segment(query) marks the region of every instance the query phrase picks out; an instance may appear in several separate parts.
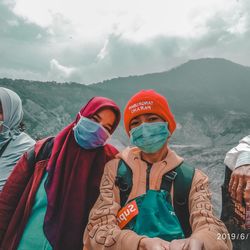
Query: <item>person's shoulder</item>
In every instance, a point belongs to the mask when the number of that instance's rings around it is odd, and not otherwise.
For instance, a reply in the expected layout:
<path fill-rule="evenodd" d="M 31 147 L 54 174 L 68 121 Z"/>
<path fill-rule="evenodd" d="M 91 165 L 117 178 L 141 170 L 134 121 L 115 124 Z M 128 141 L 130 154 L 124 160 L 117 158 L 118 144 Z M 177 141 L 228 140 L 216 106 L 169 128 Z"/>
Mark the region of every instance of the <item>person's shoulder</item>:
<path fill-rule="evenodd" d="M 31 147 L 32 146 L 37 142 L 27 134 L 25 132 L 21 132 L 20 134 L 13 137 L 13 142 L 15 142 L 21 144 L 26 144 L 26 145 Z"/>
<path fill-rule="evenodd" d="M 104 150 L 107 155 L 111 157 L 117 155 L 119 152 L 116 147 L 110 144 L 106 144 L 104 147 Z"/>
<path fill-rule="evenodd" d="M 239 141 L 239 145 L 240 144 L 244 143 L 250 145 L 250 135 L 248 135 L 246 136 Z"/>
<path fill-rule="evenodd" d="M 104 175 L 107 175 L 111 177 L 111 179 L 115 180 L 115 179 L 117 175 L 117 171 L 120 160 L 121 159 L 115 158 L 111 160 L 106 163 L 104 169 Z"/>
<path fill-rule="evenodd" d="M 205 177 L 203 178 L 208 177 L 202 170 L 195 168 L 195 175 L 202 177 Z"/>
<path fill-rule="evenodd" d="M 120 159 L 119 158 L 115 158 L 111 160 L 106 163 L 106 167 L 110 168 L 114 168 L 114 167 L 118 166 L 118 165 L 120 161 Z"/>
<path fill-rule="evenodd" d="M 117 152 L 117 153 L 114 158 L 107 162 L 106 165 L 106 171 L 110 171 L 109 170 L 113 172 L 117 172 L 117 169 L 120 162 L 122 161 L 127 163 L 132 156 L 130 155 L 133 154 L 134 156 L 134 149 L 130 147 L 128 147 L 126 148 L 120 152 Z"/>
<path fill-rule="evenodd" d="M 20 155 L 27 151 L 35 145 L 36 141 L 34 140 L 29 136 L 26 133 L 22 132 L 20 134 L 13 136 L 13 137 L 10 142 L 6 150 L 6 153 L 10 151 L 15 152 L 16 155 L 20 154 Z"/>
<path fill-rule="evenodd" d="M 127 147 L 120 152 L 119 152 L 115 155 L 114 159 L 110 160 L 106 165 L 107 166 L 110 168 L 117 169 L 117 167 L 121 161 L 125 162 L 127 165 L 131 165 L 131 160 L 132 162 L 134 158 L 139 157 L 140 150 L 139 149 L 135 147 L 129 147 L 131 146 Z"/>
<path fill-rule="evenodd" d="M 203 182 L 203 184 L 208 182 L 208 177 L 202 170 L 195 168 L 193 179 L 192 185 L 202 184 Z"/>

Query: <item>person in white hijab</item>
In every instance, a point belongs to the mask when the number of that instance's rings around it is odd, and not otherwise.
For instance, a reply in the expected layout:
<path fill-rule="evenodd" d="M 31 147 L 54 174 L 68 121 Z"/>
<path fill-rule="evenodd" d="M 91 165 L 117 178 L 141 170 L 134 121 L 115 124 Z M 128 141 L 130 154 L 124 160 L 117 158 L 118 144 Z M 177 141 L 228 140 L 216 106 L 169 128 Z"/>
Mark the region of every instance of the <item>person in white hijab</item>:
<path fill-rule="evenodd" d="M 6 88 L 0 87 L 0 192 L 13 169 L 19 159 L 29 148 L 35 144 L 35 142 L 30 136 L 25 133 L 21 131 L 20 126 L 23 116 L 22 102 L 20 98 L 16 93 L 11 90 Z"/>
<path fill-rule="evenodd" d="M 226 155 L 224 162 L 226 166 L 227 166 L 232 170 L 232 174 L 230 180 L 229 187 L 229 191 L 232 197 L 232 198 L 241 203 L 244 200 L 246 204 L 250 205 L 250 135 L 249 135 L 240 140 L 240 141 L 238 145 L 230 150 Z"/>
<path fill-rule="evenodd" d="M 232 238 L 233 245 L 233 249 L 239 249 L 244 250 L 249 249 L 250 240 L 249 235 L 249 218 L 248 213 L 250 206 L 250 135 L 247 135 L 239 141 L 239 144 L 227 152 L 225 158 L 224 162 L 226 166 L 224 183 L 222 191 L 222 196 L 224 197 L 222 200 L 222 209 L 221 218 L 225 223 L 228 227 L 229 235 L 237 234 L 234 235 L 241 235 L 241 237 Z"/>

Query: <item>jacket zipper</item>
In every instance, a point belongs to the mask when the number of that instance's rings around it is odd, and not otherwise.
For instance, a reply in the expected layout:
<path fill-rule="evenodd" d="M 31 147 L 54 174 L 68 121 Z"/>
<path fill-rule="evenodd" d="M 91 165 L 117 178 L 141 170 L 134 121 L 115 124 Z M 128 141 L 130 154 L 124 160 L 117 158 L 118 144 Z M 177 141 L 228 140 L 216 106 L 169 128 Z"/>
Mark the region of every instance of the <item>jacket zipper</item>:
<path fill-rule="evenodd" d="M 150 177 L 150 173 L 152 165 L 148 163 L 147 165 L 146 176 L 146 193 L 149 189 L 149 185 Z"/>

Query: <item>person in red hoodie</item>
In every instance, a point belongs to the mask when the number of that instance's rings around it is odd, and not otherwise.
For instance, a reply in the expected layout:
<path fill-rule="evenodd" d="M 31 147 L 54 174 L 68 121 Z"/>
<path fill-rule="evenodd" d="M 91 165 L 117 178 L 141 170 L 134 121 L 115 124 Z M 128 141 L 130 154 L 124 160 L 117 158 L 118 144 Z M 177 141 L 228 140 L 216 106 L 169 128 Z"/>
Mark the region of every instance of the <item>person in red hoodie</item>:
<path fill-rule="evenodd" d="M 118 151 L 112 146 L 106 143 L 108 139 L 117 127 L 120 120 L 120 111 L 118 107 L 112 100 L 102 97 L 93 97 L 78 113 L 75 120 L 65 128 L 54 138 L 50 138 L 37 142 L 34 148 L 23 155 L 8 179 L 0 195 L 0 250 L 7 250 L 38 249 L 75 250 L 83 248 L 82 236 L 88 219 L 89 212 L 97 198 L 99 194 L 99 186 L 105 163 L 114 158 Z"/>

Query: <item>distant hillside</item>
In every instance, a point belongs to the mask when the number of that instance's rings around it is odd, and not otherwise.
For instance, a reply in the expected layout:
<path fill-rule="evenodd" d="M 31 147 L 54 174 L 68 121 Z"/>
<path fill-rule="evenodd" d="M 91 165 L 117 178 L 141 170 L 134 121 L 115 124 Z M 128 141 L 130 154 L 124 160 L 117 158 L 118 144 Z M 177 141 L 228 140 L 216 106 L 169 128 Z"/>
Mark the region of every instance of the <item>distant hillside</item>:
<path fill-rule="evenodd" d="M 123 90 L 122 100 L 126 101 L 127 95 L 130 95 L 142 88 L 153 88 L 162 93 L 166 96 L 175 112 L 183 113 L 183 106 L 186 111 L 193 111 L 198 114 L 208 111 L 213 111 L 236 110 L 242 112 L 249 112 L 249 106 L 247 100 L 249 99 L 248 95 L 250 87 L 250 68 L 239 65 L 223 59 L 200 59 L 190 61 L 178 67 L 166 72 L 151 74 L 140 76 L 134 76 L 114 79 L 109 81 L 104 81 L 102 84 L 98 83 L 97 86 L 111 96 L 115 93 L 119 93 L 122 85 L 122 92 Z"/>
<path fill-rule="evenodd" d="M 136 76 L 118 78 L 91 85 L 84 85 L 73 83 L 40 82 L 21 80 L 0 79 L 0 86 L 4 86 L 12 89 L 20 95 L 23 101 L 25 114 L 25 119 L 28 131 L 35 137 L 42 137 L 48 135 L 57 133 L 60 129 L 73 119 L 78 110 L 87 100 L 96 95 L 101 95 L 109 97 L 113 99 L 123 108 L 129 97 L 139 90 L 152 88 L 158 91 L 167 97 L 178 122 L 180 129 L 176 132 L 175 141 L 179 143 L 202 143 L 206 144 L 225 142 L 225 136 L 228 140 L 227 143 L 234 143 L 241 135 L 246 133 L 250 127 L 249 109 L 250 77 L 250 68 L 222 59 L 201 59 L 190 61 L 178 67 L 166 72 Z"/>
<path fill-rule="evenodd" d="M 56 134 L 59 130 L 72 121 L 82 105 L 86 103 L 91 97 L 99 95 L 109 97 L 116 101 L 122 109 L 129 98 L 136 92 L 142 89 L 154 89 L 166 96 L 178 123 L 178 127 L 171 140 L 172 147 L 192 165 L 202 169 L 210 176 L 212 190 L 214 194 L 213 199 L 217 214 L 219 214 L 220 202 L 220 188 L 223 178 L 223 160 L 226 152 L 244 136 L 250 134 L 250 102 L 249 98 L 250 88 L 250 68 L 222 59 L 200 59 L 190 61 L 169 71 L 141 76 L 132 76 L 114 79 L 91 85 L 84 85 L 73 83 L 40 82 L 21 80 L 0 79 L 0 86 L 7 87 L 17 92 L 22 97 L 25 114 L 24 118 L 27 130 L 33 137 L 38 138 Z M 120 148 L 128 144 L 128 140 L 121 123 L 114 136 L 113 143 Z"/>
<path fill-rule="evenodd" d="M 12 89 L 18 93 L 22 99 L 24 110 L 24 121 L 29 132 L 32 135 L 39 138 L 53 134 L 55 134 L 63 127 L 72 121 L 72 120 L 81 107 L 90 97 L 95 96 L 95 92 L 91 86 L 87 86 L 74 83 L 63 84 L 52 82 L 40 82 L 21 80 L 0 79 L 0 86 L 6 87 Z"/>

